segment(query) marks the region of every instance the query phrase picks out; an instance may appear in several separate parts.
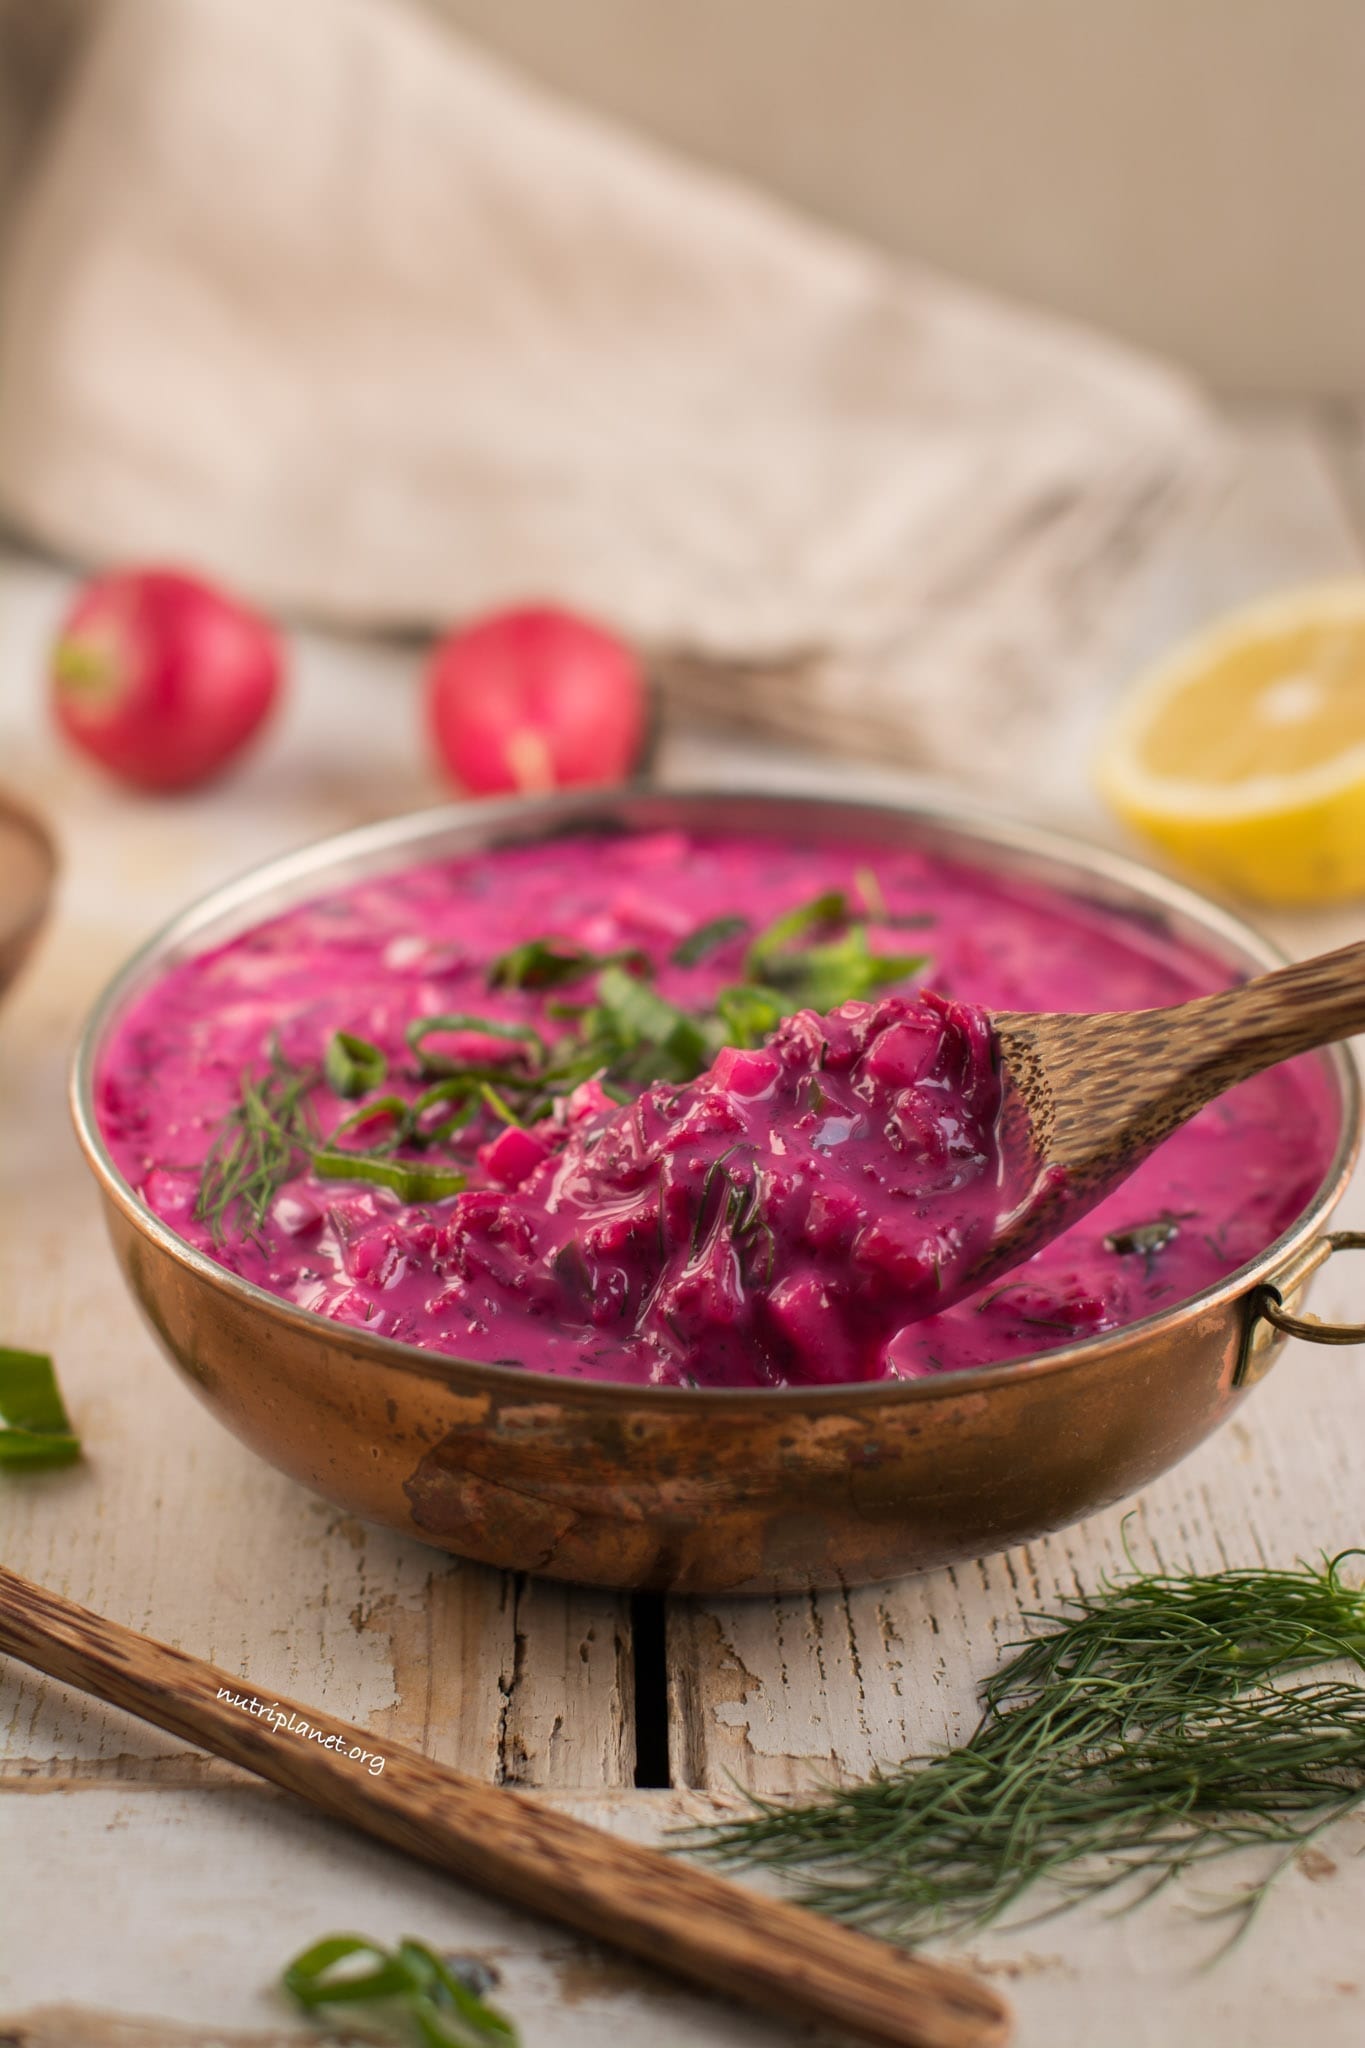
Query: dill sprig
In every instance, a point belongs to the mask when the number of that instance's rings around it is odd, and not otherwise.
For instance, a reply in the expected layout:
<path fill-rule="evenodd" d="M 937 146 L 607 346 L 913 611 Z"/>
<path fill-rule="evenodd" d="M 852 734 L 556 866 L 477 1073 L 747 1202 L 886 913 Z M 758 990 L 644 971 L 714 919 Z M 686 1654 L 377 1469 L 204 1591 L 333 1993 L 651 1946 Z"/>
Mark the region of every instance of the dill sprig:
<path fill-rule="evenodd" d="M 315 1141 L 306 1099 L 320 1078 L 316 1069 L 291 1066 L 275 1041 L 270 1047 L 268 1070 L 258 1078 L 246 1070 L 239 1078 L 239 1103 L 226 1116 L 202 1168 L 195 1218 L 207 1225 L 215 1242 L 221 1242 L 230 1220 L 240 1220 L 245 1235 L 259 1240 L 269 1208 L 280 1188 L 311 1155 Z"/>
<path fill-rule="evenodd" d="M 1316 1567 L 1193 1573 L 1134 1573 L 1064 1602 L 1061 1616 L 1028 1616 L 1040 1628 L 981 1689 L 983 1715 L 970 1741 L 796 1806 L 756 1799 L 752 1815 L 702 1831 L 690 1844 L 723 1860 L 764 1865 L 792 1876 L 806 1904 L 905 1940 L 965 1932 L 1001 1919 L 1042 1879 L 1053 1895 L 1035 1919 L 1127 1884 L 1135 1904 L 1190 1871 L 1246 1848 L 1271 1852 L 1268 1869 L 1219 1908 L 1241 1932 L 1286 1863 L 1322 1829 L 1365 1801 L 1365 1686 L 1353 1680 L 1292 1681 L 1295 1674 L 1341 1659 L 1365 1672 L 1365 1594 L 1343 1580 L 1348 1550 Z"/>
<path fill-rule="evenodd" d="M 324 1073 L 336 1092 L 354 1095 L 353 1074 L 382 1085 L 388 1067 L 379 1049 L 350 1034 L 336 1033 L 329 1044 L 323 1069 L 292 1066 L 274 1041 L 265 1074 L 255 1077 L 248 1068 L 239 1078 L 239 1101 L 225 1118 L 203 1165 L 194 1216 L 207 1225 L 214 1243 L 222 1243 L 231 1222 L 265 1250 L 264 1227 L 272 1202 L 287 1181 L 307 1166 L 319 1179 L 364 1182 L 389 1188 L 407 1203 L 441 1200 L 463 1190 L 467 1177 L 460 1169 L 397 1156 L 400 1143 L 424 1149 L 447 1138 L 468 1116 L 466 1102 L 441 1124 L 429 1128 L 420 1121 L 436 1100 L 449 1099 L 449 1084 L 425 1091 L 411 1103 L 394 1094 L 369 1100 L 324 1138 L 316 1128 L 307 1100 Z M 367 1148 L 338 1142 L 363 1125 L 383 1121 L 391 1135 Z"/>

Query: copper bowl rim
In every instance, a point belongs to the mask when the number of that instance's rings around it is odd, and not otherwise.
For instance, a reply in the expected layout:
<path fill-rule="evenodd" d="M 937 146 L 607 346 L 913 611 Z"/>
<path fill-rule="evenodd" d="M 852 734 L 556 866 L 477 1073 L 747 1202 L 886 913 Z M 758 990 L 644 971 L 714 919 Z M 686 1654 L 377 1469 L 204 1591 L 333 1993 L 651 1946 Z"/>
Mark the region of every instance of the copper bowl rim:
<path fill-rule="evenodd" d="M 249 1306 L 278 1326 L 315 1337 L 328 1321 L 230 1272 L 181 1238 L 141 1201 L 114 1163 L 98 1126 L 93 1086 L 105 1036 L 129 999 L 219 925 L 281 888 L 295 904 L 339 866 L 348 880 L 441 855 L 423 843 L 460 828 L 484 828 L 478 840 L 485 848 L 638 822 L 657 830 L 686 823 L 681 817 L 633 818 L 633 812 L 725 803 L 774 814 L 796 807 L 874 834 L 878 821 L 935 828 L 979 846 L 984 866 L 993 854 L 1077 871 L 1071 894 L 1092 880 L 1127 898 L 1129 914 L 1174 915 L 1198 930 L 1190 936 L 1223 941 L 1247 964 L 1269 970 L 1290 957 L 1275 942 L 1229 910 L 1137 860 L 937 794 L 878 801 L 801 788 L 760 789 L 717 783 L 578 790 L 541 797 L 455 802 L 348 830 L 266 860 L 201 897 L 153 933 L 108 983 L 87 1017 L 72 1059 L 69 1102 L 78 1138 L 103 1193 L 145 1239 L 197 1278 Z M 690 1388 L 590 1379 L 467 1360 L 345 1326 L 348 1354 L 479 1394 L 600 1406 L 638 1406 L 832 1409 L 934 1401 L 1083 1369 L 1103 1351 L 1163 1334 L 1252 1290 L 1301 1251 L 1339 1199 L 1352 1173 L 1361 1141 L 1361 1089 L 1355 1066 L 1344 1045 L 1317 1054 L 1332 1070 L 1342 1118 L 1336 1148 L 1322 1183 L 1301 1215 L 1259 1255 L 1207 1290 L 1124 1327 L 1032 1356 L 905 1380 L 872 1380 L 815 1386 Z M 262 908 L 259 922 L 287 907 L 284 900 Z M 970 845 L 949 854 L 971 865 Z"/>

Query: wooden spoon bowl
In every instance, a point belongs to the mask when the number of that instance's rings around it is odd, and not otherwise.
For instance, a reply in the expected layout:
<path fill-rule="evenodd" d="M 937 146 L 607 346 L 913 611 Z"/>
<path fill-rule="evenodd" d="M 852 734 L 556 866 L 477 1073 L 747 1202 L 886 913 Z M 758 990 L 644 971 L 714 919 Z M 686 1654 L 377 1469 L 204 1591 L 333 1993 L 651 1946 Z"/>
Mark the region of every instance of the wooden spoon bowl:
<path fill-rule="evenodd" d="M 48 915 L 57 869 L 55 844 L 40 820 L 0 792 L 0 998 L 8 991 L 27 959 Z"/>

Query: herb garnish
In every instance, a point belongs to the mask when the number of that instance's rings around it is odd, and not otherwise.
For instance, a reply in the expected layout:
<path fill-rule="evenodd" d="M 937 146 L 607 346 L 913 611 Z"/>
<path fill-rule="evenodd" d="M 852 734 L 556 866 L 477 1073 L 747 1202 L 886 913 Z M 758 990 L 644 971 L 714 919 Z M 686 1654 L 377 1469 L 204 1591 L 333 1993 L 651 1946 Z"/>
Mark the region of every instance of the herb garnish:
<path fill-rule="evenodd" d="M 424 1164 L 339 1148 L 319 1148 L 311 1154 L 311 1169 L 322 1179 L 362 1181 L 383 1186 L 397 1193 L 404 1203 L 411 1204 L 444 1199 L 463 1190 L 468 1176 L 461 1170 L 433 1167 Z"/>
<path fill-rule="evenodd" d="M 1288 1685 L 1290 1675 L 1341 1659 L 1365 1673 L 1365 1593 L 1344 1583 L 1342 1566 L 1359 1551 L 1297 1569 L 1130 1574 L 1066 1601 L 1062 1617 L 1033 1616 L 1044 1625 L 982 1689 L 983 1719 L 966 1745 L 904 1764 L 811 1804 L 756 1801 L 753 1816 L 704 1831 L 690 1843 L 728 1861 L 763 1864 L 794 1875 L 805 1903 L 909 1940 L 978 1927 L 1000 1919 L 1038 1879 L 1049 1879 L 1060 1895 L 1047 1912 L 1134 1882 L 1137 1903 L 1187 1871 L 1246 1848 L 1279 1849 L 1271 1868 L 1221 1909 L 1241 1930 L 1293 1855 L 1329 1824 L 1365 1801 L 1365 1684 L 1321 1679 Z"/>
<path fill-rule="evenodd" d="M 307 1100 L 318 1079 L 315 1069 L 291 1067 L 276 1043 L 271 1046 L 268 1070 L 259 1079 L 244 1071 L 239 1082 L 239 1103 L 227 1116 L 203 1166 L 194 1216 L 207 1224 L 214 1241 L 222 1240 L 229 1218 L 245 1216 L 244 1232 L 258 1240 L 270 1206 L 279 1190 L 314 1147 Z"/>
<path fill-rule="evenodd" d="M 670 956 L 674 964 L 686 967 L 695 966 L 748 929 L 748 920 L 740 915 L 723 915 L 702 924 L 676 944 Z"/>
<path fill-rule="evenodd" d="M 371 1092 L 383 1084 L 387 1071 L 387 1060 L 379 1048 L 349 1032 L 337 1031 L 329 1042 L 324 1061 L 324 1073 L 328 1086 L 343 1099 L 357 1098 Z"/>
<path fill-rule="evenodd" d="M 381 2002 L 390 2007 L 395 2023 L 414 2031 L 426 2048 L 517 2048 L 520 2037 L 516 2026 L 485 1999 L 495 1979 L 487 1967 L 474 1957 L 442 1956 L 424 1943 L 404 1937 L 392 1951 L 364 1937 L 342 1934 L 322 1939 L 297 1956 L 282 1972 L 281 1986 L 308 2012 L 329 2005 Z M 346 1968 L 358 1958 L 371 1960 L 369 1969 Z"/>
<path fill-rule="evenodd" d="M 215 1242 L 221 1242 L 230 1219 L 239 1219 L 245 1234 L 259 1242 L 270 1207 L 283 1185 L 306 1165 L 322 1179 L 363 1181 L 388 1187 L 408 1203 L 443 1199 L 464 1189 L 467 1177 L 462 1171 L 396 1157 L 398 1145 L 427 1146 L 468 1118 L 460 1112 L 432 1131 L 419 1118 L 445 1090 L 430 1089 L 411 1103 L 394 1094 L 363 1104 L 324 1139 L 314 1125 L 308 1099 L 320 1078 L 316 1069 L 292 1067 L 275 1043 L 265 1076 L 241 1075 L 238 1106 L 229 1113 L 203 1167 L 194 1216 L 207 1224 Z M 335 1093 L 352 1093 L 335 1082 L 367 1069 L 383 1082 L 388 1067 L 381 1050 L 352 1035 L 337 1033 L 329 1044 L 322 1069 Z M 338 1141 L 366 1124 L 387 1124 L 391 1135 L 369 1148 L 343 1146 Z"/>
<path fill-rule="evenodd" d="M 777 918 L 751 942 L 745 957 L 746 983 L 783 994 L 789 1009 L 810 1008 L 824 1013 L 849 1000 L 862 1000 L 924 968 L 927 955 L 876 955 L 871 951 L 866 920 L 851 916 L 846 895 L 833 890 Z M 812 943 L 798 943 L 817 931 L 832 935 Z"/>
<path fill-rule="evenodd" d="M 646 956 L 630 952 L 591 956 L 560 940 L 533 940 L 494 961 L 488 978 L 497 985 L 548 987 L 593 978 L 592 1001 L 547 1005 L 547 1013 L 570 1027 L 550 1045 L 535 1028 L 469 1016 L 422 1019 L 409 1028 L 408 1040 L 427 1074 L 495 1086 L 504 1112 L 524 1124 L 537 1122 L 552 1112 L 555 1102 L 585 1080 L 596 1079 L 614 1097 L 657 1081 L 684 1083 L 700 1075 L 725 1045 L 756 1047 L 793 1011 L 806 1007 L 827 1010 L 869 995 L 924 968 L 926 955 L 873 955 L 864 919 L 852 918 L 843 892 L 829 892 L 782 915 L 751 941 L 744 958 L 745 981 L 721 988 L 709 1010 L 687 1011 L 657 990 Z M 442 1031 L 513 1040 L 497 1067 L 430 1052 L 426 1041 Z M 673 958 L 699 958 L 744 927 L 743 919 L 719 919 L 701 927 L 675 949 Z"/>
<path fill-rule="evenodd" d="M 550 990 L 592 980 L 585 999 L 546 1003 L 542 1022 L 565 1025 L 556 1037 L 534 1024 L 465 1012 L 416 1017 L 404 1033 L 420 1091 L 412 1098 L 374 1092 L 393 1082 L 383 1050 L 350 1032 L 333 1033 L 320 1070 L 293 1067 L 274 1045 L 265 1075 L 242 1074 L 237 1106 L 229 1113 L 204 1165 L 194 1214 L 220 1243 L 232 1218 L 258 1243 L 272 1202 L 282 1186 L 307 1164 L 321 1179 L 350 1179 L 387 1187 L 409 1203 L 445 1199 L 466 1185 L 461 1168 L 403 1157 L 404 1152 L 476 1144 L 499 1124 L 536 1125 L 554 1114 L 557 1103 L 589 1079 L 620 1103 L 653 1082 L 683 1084 L 703 1073 L 724 1046 L 755 1048 L 797 1009 L 831 1010 L 921 971 L 926 955 L 874 955 L 866 920 L 852 915 L 844 892 L 832 891 L 781 915 L 751 940 L 744 955 L 744 981 L 721 987 L 709 1009 L 689 1010 L 665 997 L 656 986 L 649 957 L 635 947 L 597 955 L 566 940 L 547 936 L 525 942 L 493 960 L 486 980 L 498 989 Z M 746 919 L 728 916 L 703 925 L 675 948 L 673 959 L 692 964 L 748 927 Z M 326 1135 L 316 1129 L 309 1100 L 320 1080 L 358 1108 Z M 375 1129 L 384 1134 L 367 1145 L 353 1141 Z M 473 1051 L 450 1045 L 461 1038 L 477 1042 Z"/>
<path fill-rule="evenodd" d="M 72 1462 L 80 1456 L 80 1443 L 73 1430 L 58 1387 L 53 1362 L 49 1355 L 0 1347 L 0 1464 L 31 1467 L 52 1466 Z"/>
<path fill-rule="evenodd" d="M 638 948 L 627 948 L 604 954 L 595 954 L 571 941 L 551 937 L 532 939 L 497 957 L 487 969 L 486 980 L 489 988 L 528 989 L 537 990 L 571 984 L 610 964 L 633 964 L 647 973 L 649 966 L 648 955 Z"/>
<path fill-rule="evenodd" d="M 1138 1256 L 1143 1260 L 1145 1277 L 1150 1279 L 1157 1256 L 1178 1237 L 1181 1225 L 1193 1212 L 1166 1212 L 1150 1222 L 1135 1225 L 1106 1235 L 1103 1241 L 1106 1250 L 1121 1256 Z"/>

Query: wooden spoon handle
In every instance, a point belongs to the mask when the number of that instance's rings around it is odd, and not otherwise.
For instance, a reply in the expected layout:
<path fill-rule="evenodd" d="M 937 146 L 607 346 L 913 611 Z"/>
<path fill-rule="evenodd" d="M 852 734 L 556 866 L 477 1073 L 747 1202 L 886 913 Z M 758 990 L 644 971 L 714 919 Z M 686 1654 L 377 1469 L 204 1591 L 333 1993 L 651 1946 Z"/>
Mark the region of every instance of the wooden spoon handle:
<path fill-rule="evenodd" d="M 1365 1029 L 1365 944 L 1355 943 L 1331 953 L 1292 964 L 1235 989 L 1182 1006 L 1192 1044 L 1214 1054 L 1223 1088 L 1265 1067 Z"/>
<path fill-rule="evenodd" d="M 798 2021 L 822 2021 L 859 2039 L 893 2048 L 995 2048 L 1010 2034 L 1009 2010 L 989 1988 L 958 1969 L 914 1957 L 793 1905 L 758 1894 L 658 1851 L 631 1844 L 506 1789 L 491 1786 L 289 1700 L 259 1700 L 229 1674 L 171 1647 L 135 1633 L 0 1568 L 0 1650 L 274 1782 L 340 1819 L 468 1882 L 750 2005 Z M 364 1760 L 377 1751 L 384 1761 L 377 1776 Z"/>

